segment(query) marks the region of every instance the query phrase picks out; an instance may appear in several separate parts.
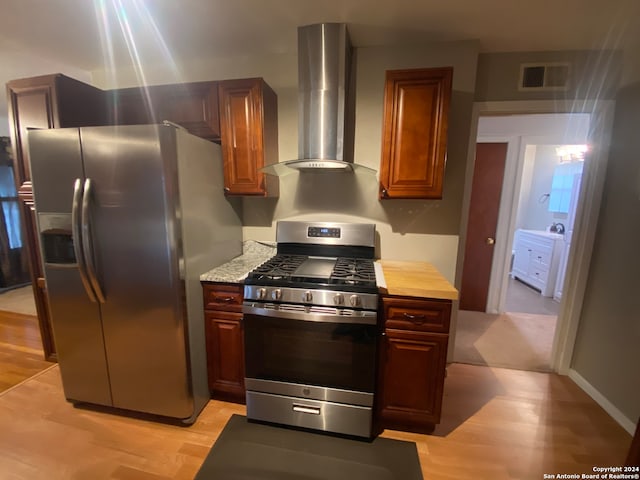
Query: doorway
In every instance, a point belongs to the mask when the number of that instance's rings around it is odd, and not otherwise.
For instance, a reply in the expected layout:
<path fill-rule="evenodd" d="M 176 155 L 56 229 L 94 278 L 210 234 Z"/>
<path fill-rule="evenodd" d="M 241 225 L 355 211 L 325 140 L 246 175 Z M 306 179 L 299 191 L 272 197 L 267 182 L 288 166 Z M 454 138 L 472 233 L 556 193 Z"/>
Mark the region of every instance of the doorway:
<path fill-rule="evenodd" d="M 590 114 L 540 114 L 497 116 L 480 116 L 478 123 L 477 145 L 472 180 L 461 285 L 461 300 L 458 315 L 453 361 L 529 370 L 553 371 L 552 353 L 558 316 L 561 309 L 561 283 L 555 288 L 560 266 L 566 268 L 569 248 L 564 245 L 564 232 L 556 233 L 567 224 L 567 212 L 554 212 L 550 202 L 554 171 L 560 160 L 558 152 L 561 145 L 586 143 L 589 135 Z M 487 144 L 498 144 L 507 145 L 504 155 L 504 177 L 499 194 L 499 205 L 494 209 L 499 222 L 477 238 L 477 194 L 478 182 L 487 176 L 479 155 Z M 533 259 L 531 277 L 522 274 L 524 270 L 513 271 L 514 259 L 522 265 L 522 255 L 514 255 L 518 245 L 518 231 L 531 232 L 534 244 L 544 252 Z M 481 273 L 478 250 L 489 256 L 490 267 L 484 267 L 491 272 Z M 485 289 L 479 294 L 469 288 L 475 285 Z M 576 201 L 580 191 L 578 187 L 573 193 Z M 553 248 L 546 258 L 546 248 Z M 479 272 L 486 279 L 478 281 Z M 484 188 L 491 184 L 484 179 Z M 469 248 L 475 242 L 477 249 Z M 486 193 L 480 198 L 487 199 Z"/>

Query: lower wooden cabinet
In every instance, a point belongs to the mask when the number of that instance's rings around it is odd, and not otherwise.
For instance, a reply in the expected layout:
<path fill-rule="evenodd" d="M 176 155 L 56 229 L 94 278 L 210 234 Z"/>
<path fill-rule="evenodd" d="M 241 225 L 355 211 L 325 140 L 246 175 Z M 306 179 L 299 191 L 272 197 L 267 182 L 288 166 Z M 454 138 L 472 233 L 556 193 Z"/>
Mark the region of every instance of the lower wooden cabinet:
<path fill-rule="evenodd" d="M 243 326 L 241 309 L 242 303 L 242 284 L 203 283 L 208 379 L 209 390 L 212 398 L 238 403 L 245 403 Z"/>
<path fill-rule="evenodd" d="M 424 432 L 432 431 L 436 424 L 440 422 L 446 364 L 451 305 L 451 301 L 426 300 L 403 297 L 382 297 L 382 310 L 384 318 L 384 328 L 382 336 L 379 361 L 378 420 L 381 428 L 386 428 Z"/>
<path fill-rule="evenodd" d="M 376 416 L 377 427 L 409 431 L 430 432 L 440 421 L 444 386 L 451 307 L 451 300 L 431 300 L 408 297 L 382 296 L 381 314 L 385 323 L 380 343 Z M 238 284 L 203 282 L 205 325 L 209 390 L 212 398 L 238 403 L 245 403 L 245 372 L 242 309 L 243 285 Z"/>

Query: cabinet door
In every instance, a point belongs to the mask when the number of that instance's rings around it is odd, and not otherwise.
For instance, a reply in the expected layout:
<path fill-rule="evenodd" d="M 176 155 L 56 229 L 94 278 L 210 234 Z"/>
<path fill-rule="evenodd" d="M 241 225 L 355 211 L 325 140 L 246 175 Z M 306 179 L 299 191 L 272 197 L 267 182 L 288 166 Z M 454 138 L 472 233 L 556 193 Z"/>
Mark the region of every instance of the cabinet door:
<path fill-rule="evenodd" d="M 277 196 L 277 178 L 263 173 L 259 170 L 267 165 L 277 162 L 277 100 L 275 94 L 262 79 L 244 79 L 240 80 L 228 80 L 219 82 L 219 91 L 221 142 L 224 162 L 225 192 L 230 195 Z"/>
<path fill-rule="evenodd" d="M 27 130 L 33 128 L 42 129 L 55 128 L 57 121 L 57 111 L 54 100 L 55 92 L 55 76 L 48 76 L 9 82 L 7 86 L 15 178 L 18 195 L 21 205 L 23 233 L 23 255 L 28 258 L 30 274 L 44 355 L 47 360 L 55 360 L 56 353 L 50 317 L 47 309 L 48 301 L 46 294 L 44 273 L 40 255 L 39 241 L 33 199 L 27 137 Z"/>
<path fill-rule="evenodd" d="M 220 129 L 217 82 L 207 82 L 194 84 L 177 85 L 165 94 L 162 94 L 162 99 L 159 103 L 160 116 L 164 120 L 169 120 L 184 127 L 191 133 L 197 136 L 214 141 L 220 141 Z"/>
<path fill-rule="evenodd" d="M 144 88 L 132 88 L 115 90 L 108 92 L 112 110 L 112 124 L 137 124 L 158 123 L 168 120 L 183 127 L 195 135 L 213 141 L 220 141 L 220 130 L 217 81 L 151 86 Z"/>
<path fill-rule="evenodd" d="M 24 240 L 23 261 L 29 265 L 45 358 L 55 361 L 55 348 L 47 304 L 45 279 L 40 256 L 39 239 L 36 226 L 31 179 L 27 133 L 29 129 L 42 129 L 104 124 L 106 120 L 103 91 L 60 74 L 55 74 L 15 80 L 7 83 L 8 116 L 10 125 L 16 186 L 21 205 Z"/>
<path fill-rule="evenodd" d="M 447 126 L 452 80 L 452 68 L 400 70 L 387 71 L 384 95 L 384 109 L 382 155 L 380 171 L 380 198 L 401 198 L 434 199 L 442 198 L 447 139 Z"/>
<path fill-rule="evenodd" d="M 381 363 L 383 388 L 380 393 L 380 414 L 382 426 L 388 428 L 406 427 L 410 429 L 422 429 L 431 430 L 440 420 L 446 361 L 448 335 L 386 329 L 383 342 Z"/>
<path fill-rule="evenodd" d="M 153 99 L 150 93 L 141 88 L 135 87 L 134 88 L 120 89 L 108 91 L 106 95 L 110 116 L 110 123 L 114 125 L 126 125 L 155 124 L 162 121 L 156 113 L 155 99 Z"/>
<path fill-rule="evenodd" d="M 529 276 L 529 268 L 531 253 L 531 248 L 521 242 L 517 242 L 515 246 L 514 251 L 514 260 L 512 270 L 512 275 L 522 279 Z"/>
<path fill-rule="evenodd" d="M 30 269 L 34 299 L 45 360 L 56 361 L 56 351 L 50 314 L 48 306 L 48 298 L 39 244 L 39 237 L 37 233 L 37 227 L 35 209 L 30 181 L 22 185 L 19 194 L 21 205 L 25 247 L 30 259 Z"/>
<path fill-rule="evenodd" d="M 242 321 L 242 315 L 233 313 L 227 313 L 216 311 L 205 311 L 208 375 L 209 387 L 212 397 L 234 402 L 245 403 L 244 368 L 244 355 Z"/>

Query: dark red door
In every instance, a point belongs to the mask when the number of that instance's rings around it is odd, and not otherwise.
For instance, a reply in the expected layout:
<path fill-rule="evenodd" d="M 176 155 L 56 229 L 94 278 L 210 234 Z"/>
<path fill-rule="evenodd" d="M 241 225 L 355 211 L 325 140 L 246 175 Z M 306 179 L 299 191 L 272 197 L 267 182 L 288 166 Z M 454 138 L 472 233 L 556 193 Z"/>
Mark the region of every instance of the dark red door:
<path fill-rule="evenodd" d="M 485 312 L 486 308 L 488 292 L 494 248 L 503 179 L 508 143 L 477 143 L 476 148 L 476 156 L 470 204 L 460 297 L 460 309 Z"/>

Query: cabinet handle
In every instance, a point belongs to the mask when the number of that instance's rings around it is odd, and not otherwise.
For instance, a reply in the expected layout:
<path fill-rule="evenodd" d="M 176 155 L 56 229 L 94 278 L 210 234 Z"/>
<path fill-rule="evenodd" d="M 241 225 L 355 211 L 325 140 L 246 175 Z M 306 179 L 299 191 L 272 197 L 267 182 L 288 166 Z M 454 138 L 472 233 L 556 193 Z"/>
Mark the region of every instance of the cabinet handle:
<path fill-rule="evenodd" d="M 215 303 L 229 303 L 234 301 L 234 297 L 229 297 L 231 296 L 225 297 L 215 296 L 213 300 L 214 300 Z"/>
<path fill-rule="evenodd" d="M 386 188 L 382 188 L 381 193 L 382 196 L 386 198 L 387 196 L 388 198 L 388 192 Z"/>
<path fill-rule="evenodd" d="M 418 315 L 410 314 L 405 312 L 404 311 L 403 316 L 413 322 L 413 323 L 420 324 L 424 323 L 425 319 L 426 318 L 424 314 L 416 314 Z"/>

